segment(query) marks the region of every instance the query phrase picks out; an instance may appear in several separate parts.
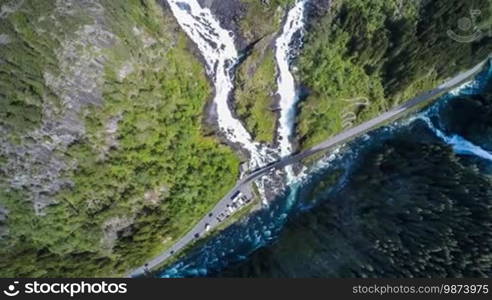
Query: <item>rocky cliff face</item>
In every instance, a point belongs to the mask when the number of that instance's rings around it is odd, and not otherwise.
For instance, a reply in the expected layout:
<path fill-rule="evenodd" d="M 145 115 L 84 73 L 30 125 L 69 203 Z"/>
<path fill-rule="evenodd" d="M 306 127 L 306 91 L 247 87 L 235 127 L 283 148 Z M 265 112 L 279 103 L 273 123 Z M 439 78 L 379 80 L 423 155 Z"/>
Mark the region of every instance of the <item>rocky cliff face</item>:
<path fill-rule="evenodd" d="M 212 11 L 219 21 L 222 27 L 240 34 L 241 30 L 240 22 L 246 15 L 247 8 L 245 4 L 240 0 L 221 1 L 219 0 L 199 0 L 199 3 L 204 7 L 208 7 Z M 238 42 L 243 48 L 246 42 L 241 36 L 241 33 Z"/>
<path fill-rule="evenodd" d="M 21 134 L 12 124 L 2 124 L 0 142 L 1 146 L 0 155 L 7 159 L 1 168 L 5 180 L 11 188 L 25 191 L 26 198 L 31 202 L 36 215 L 44 215 L 44 208 L 57 202 L 54 197 L 62 188 L 74 184 L 62 174 L 77 166 L 77 162 L 67 155 L 67 148 L 73 143 L 81 140 L 85 134 L 85 126 L 83 120 L 83 110 L 92 105 L 102 105 L 102 95 L 104 68 L 107 57 L 103 52 L 114 44 L 118 38 L 109 30 L 104 13 L 104 7 L 96 1 L 57 1 L 51 12 L 31 19 L 29 25 L 23 30 L 32 30 L 33 37 L 23 36 L 18 30 L 18 24 L 14 24 L 9 36 L 11 51 L 15 53 L 17 43 L 28 43 L 33 51 L 37 51 L 37 45 L 46 42 L 56 43 L 57 47 L 49 49 L 55 64 L 52 69 L 39 70 L 37 81 L 26 84 L 26 88 L 34 89 L 36 84 L 43 85 L 44 91 L 36 94 L 38 99 L 36 104 L 40 114 L 39 123 L 32 129 Z M 4 67 L 4 71 L 16 72 L 19 80 L 25 80 L 28 70 L 21 70 L 30 66 L 15 66 Z M 68 25 L 61 21 L 70 18 L 81 18 L 82 16 L 86 19 L 70 32 L 63 27 Z M 7 10 L 12 14 L 23 8 L 22 2 Z M 18 101 L 27 102 L 32 101 L 27 94 L 18 98 Z M 22 48 L 21 54 L 29 55 L 31 59 L 38 59 L 35 53 L 24 53 Z M 13 112 L 7 110 L 3 113 L 7 118 L 23 116 L 12 116 Z M 15 134 L 17 141 L 11 140 Z M 10 7 L 7 3 L 3 9 Z M 5 101 L 13 101 L 6 97 Z M 15 59 L 9 56 L 5 59 Z"/>
<path fill-rule="evenodd" d="M 3 245 L 2 258 L 6 259 L 11 255 L 24 256 L 14 251 L 25 247 L 36 252 L 40 247 L 51 247 L 42 240 L 54 235 L 49 228 L 46 237 L 38 237 L 38 247 L 30 243 L 31 236 L 38 234 L 36 226 L 24 232 L 26 224 L 18 219 L 31 216 L 36 224 L 36 218 L 53 219 L 52 207 L 61 205 L 60 192 L 75 187 L 74 179 L 69 175 L 85 162 L 74 158 L 69 148 L 74 144 L 87 142 L 87 127 L 85 119 L 89 109 L 104 105 L 103 93 L 110 52 L 121 39 L 112 30 L 110 20 L 102 1 L 92 0 L 80 1 L 70 0 L 66 1 L 49 1 L 43 4 L 35 1 L 11 1 L 2 5 L 2 31 L 3 40 L 0 70 L 1 80 L 7 79 L 7 87 L 2 84 L 0 134 L 0 191 L 1 217 Z M 13 273 L 13 269 L 22 269 L 22 266 L 5 266 L 8 262 L 2 260 L 2 275 L 16 276 L 23 273 Z M 113 120 L 107 123 L 108 131 L 116 131 L 118 123 Z M 108 133 L 108 146 L 112 145 L 111 137 Z M 23 244 L 19 239 L 28 239 Z"/>
<path fill-rule="evenodd" d="M 178 27 L 169 11 L 154 1 L 59 0 L 47 1 L 4 1 L 0 10 L 0 276 L 89 276 L 121 274 L 172 242 L 234 183 L 238 170 L 238 162 L 232 151 L 201 132 L 201 121 L 203 107 L 211 92 L 201 64 L 190 52 L 188 41 Z M 229 175 L 225 182 L 220 177 L 225 173 Z"/>
<path fill-rule="evenodd" d="M 182 234 L 234 185 L 238 176 L 239 160 L 232 150 L 203 128 L 204 106 L 213 93 L 199 57 L 169 11 L 165 0 L 133 0 L 123 1 L 101 0 L 8 0 L 0 3 L 0 276 L 98 276 L 119 275 L 173 244 Z M 344 115 L 357 114 L 362 119 L 383 111 L 394 101 L 424 89 L 449 73 L 443 64 L 429 65 L 429 61 L 447 62 L 448 54 L 434 40 L 451 18 L 468 7 L 449 5 L 437 25 L 417 22 L 429 16 L 418 10 L 418 2 L 401 5 L 401 1 L 371 1 L 373 7 L 367 7 L 360 1 L 333 1 L 334 9 L 327 13 L 331 0 L 311 0 L 308 5 L 310 29 L 299 65 L 299 80 L 310 88 L 310 95 L 301 110 L 299 131 L 305 146 L 342 129 Z M 275 127 L 274 96 L 277 75 L 273 42 L 293 0 L 200 0 L 201 4 L 210 8 L 225 27 L 235 32 L 239 49 L 246 55 L 237 70 L 235 96 L 236 113 L 258 141 L 271 142 Z M 461 56 L 454 59 L 453 70 L 471 63 L 490 50 L 490 38 L 485 38 L 478 43 L 460 46 Z M 397 98 L 385 97 L 387 91 L 394 90 L 391 70 L 397 70 L 408 91 Z M 356 103 L 350 106 L 355 111 L 346 111 L 348 99 L 360 100 L 362 96 L 374 100 L 369 109 Z M 414 29 L 421 33 L 411 45 L 398 42 L 403 32 L 412 38 Z M 432 55 L 423 57 L 417 55 L 429 40 L 434 45 Z M 396 11 L 403 12 L 402 16 L 394 17 Z M 423 31 L 424 25 L 434 30 Z M 326 120 L 337 122 L 332 127 Z M 333 109 L 334 98 L 339 105 Z M 387 63 L 390 56 L 395 64 Z M 440 60 L 431 59 L 435 53 Z"/>
<path fill-rule="evenodd" d="M 127 1 L 87 0 L 13 1 L 2 2 L 0 13 L 0 186 L 0 276 L 87 276 L 119 274 L 147 259 L 149 255 L 167 247 L 187 229 L 189 223 L 197 219 L 234 184 L 239 168 L 238 160 L 231 150 L 203 132 L 201 120 L 204 106 L 211 93 L 203 68 L 186 37 L 180 30 L 163 0 Z M 249 48 L 253 54 L 248 67 L 261 65 L 266 56 L 273 67 L 271 41 L 281 22 L 289 1 L 259 1 L 245 0 L 223 1 L 203 0 L 202 5 L 210 7 L 219 18 L 222 24 L 236 33 L 239 49 L 245 49 L 259 39 L 261 47 Z M 271 74 L 272 88 L 276 77 Z"/>

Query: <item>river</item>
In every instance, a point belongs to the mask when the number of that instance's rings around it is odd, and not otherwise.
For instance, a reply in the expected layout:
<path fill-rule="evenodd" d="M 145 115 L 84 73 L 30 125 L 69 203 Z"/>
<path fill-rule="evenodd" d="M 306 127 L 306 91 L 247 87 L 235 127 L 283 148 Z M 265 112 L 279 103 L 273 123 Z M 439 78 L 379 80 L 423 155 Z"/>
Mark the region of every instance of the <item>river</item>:
<path fill-rule="evenodd" d="M 318 163 L 308 171 L 308 175 L 301 181 L 295 182 L 266 209 L 257 212 L 210 239 L 202 246 L 190 252 L 186 257 L 169 267 L 160 274 L 161 277 L 232 276 L 319 276 L 309 272 L 310 268 L 316 269 L 316 260 L 305 256 L 314 251 L 321 251 L 315 254 L 331 260 L 322 250 L 310 247 L 308 239 L 319 233 L 318 240 L 327 234 L 322 232 L 305 231 L 303 216 L 322 212 L 323 203 L 331 197 L 337 198 L 340 193 L 350 193 L 346 189 L 351 182 L 355 172 L 360 173 L 360 169 L 369 155 L 377 155 L 384 143 L 391 143 L 404 137 L 412 145 L 418 145 L 425 141 L 431 145 L 448 145 L 460 157 L 463 164 L 476 164 L 481 167 L 483 172 L 492 173 L 490 156 L 492 149 L 492 137 L 482 132 L 480 140 L 477 136 L 472 142 L 470 136 L 462 136 L 448 129 L 463 109 L 455 110 L 453 117 L 447 110 L 454 105 L 468 105 L 461 97 L 479 95 L 487 88 L 490 90 L 492 85 L 492 66 L 478 76 L 473 82 L 443 96 L 428 108 L 392 124 L 373 131 L 349 143 L 339 151 L 324 159 L 325 163 Z M 295 269 L 295 274 L 287 274 L 284 269 L 288 266 Z M 302 268 L 296 264 L 296 258 L 304 257 Z M 331 182 L 332 174 L 337 174 L 336 180 Z M 324 240 L 320 248 L 327 246 Z M 324 273 L 334 276 L 339 274 Z M 297 243 L 292 241 L 301 238 Z"/>
<path fill-rule="evenodd" d="M 374 145 L 378 145 L 393 138 L 409 128 L 418 125 L 419 130 L 430 130 L 433 141 L 448 145 L 458 155 L 489 162 L 492 161 L 491 149 L 444 128 L 439 120 L 443 109 L 457 97 L 476 94 L 483 91 L 492 74 L 490 69 L 472 82 L 444 96 L 429 108 L 410 117 L 374 131 L 352 142 L 318 162 L 301 176 L 295 176 L 291 169 L 287 170 L 288 185 L 283 193 L 267 207 L 249 216 L 213 237 L 161 273 L 160 277 L 174 277 L 262 275 L 250 273 L 244 270 L 254 269 L 260 255 L 272 247 L 272 242 L 277 241 L 281 246 L 285 236 L 280 238 L 286 226 L 296 228 L 296 217 L 315 210 L 326 197 L 344 191 L 345 187 L 351 183 L 351 176 L 364 161 L 364 157 L 374 150 Z M 286 156 L 293 152 L 291 140 L 298 98 L 294 77 L 291 72 L 291 63 L 296 51 L 290 45 L 300 45 L 292 40 L 296 38 L 302 39 L 302 31 L 304 24 L 304 9 L 306 1 L 297 1 L 295 5 L 288 13 L 281 32 L 275 41 L 278 73 L 278 93 L 280 109 L 279 125 L 277 130 L 277 148 L 272 148 L 254 141 L 243 125 L 233 114 L 229 102 L 234 85 L 234 73 L 239 57 L 233 33 L 222 28 L 209 9 L 201 7 L 197 1 L 189 0 L 183 1 L 167 0 L 179 24 L 196 45 L 202 54 L 207 66 L 207 71 L 214 84 L 215 90 L 214 104 L 216 108 L 219 127 L 229 141 L 240 146 L 250 154 L 250 170 L 274 161 L 277 156 Z M 265 269 L 275 267 L 273 263 Z M 331 178 L 333 174 L 337 174 L 336 178 Z"/>

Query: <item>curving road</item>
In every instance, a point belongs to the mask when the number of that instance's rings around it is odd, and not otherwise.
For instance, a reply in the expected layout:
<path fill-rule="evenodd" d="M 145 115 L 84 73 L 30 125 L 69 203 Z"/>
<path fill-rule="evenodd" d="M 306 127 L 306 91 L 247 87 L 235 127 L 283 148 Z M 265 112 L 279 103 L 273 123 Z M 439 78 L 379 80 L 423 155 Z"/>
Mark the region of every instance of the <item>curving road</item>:
<path fill-rule="evenodd" d="M 239 180 L 233 189 L 219 201 L 213 209 L 195 225 L 193 229 L 190 231 L 171 247 L 158 256 L 151 260 L 145 265 L 131 271 L 128 275 L 130 277 L 136 277 L 144 275 L 147 270 L 152 270 L 161 265 L 170 257 L 198 239 L 205 231 L 205 227 L 208 226 L 212 229 L 221 223 L 215 217 L 228 210 L 228 205 L 232 202 L 231 197 L 239 192 L 246 194 L 250 194 L 250 184 L 257 179 L 276 169 L 281 169 L 288 165 L 298 162 L 305 158 L 327 150 L 336 145 L 340 144 L 360 135 L 384 123 L 392 120 L 415 107 L 428 101 L 441 94 L 461 85 L 482 70 L 485 65 L 492 56 L 491 54 L 488 58 L 466 72 L 461 73 L 450 79 L 433 90 L 425 92 L 403 104 L 370 120 L 336 135 L 313 147 L 297 154 L 286 157 L 278 161 L 256 170 Z"/>

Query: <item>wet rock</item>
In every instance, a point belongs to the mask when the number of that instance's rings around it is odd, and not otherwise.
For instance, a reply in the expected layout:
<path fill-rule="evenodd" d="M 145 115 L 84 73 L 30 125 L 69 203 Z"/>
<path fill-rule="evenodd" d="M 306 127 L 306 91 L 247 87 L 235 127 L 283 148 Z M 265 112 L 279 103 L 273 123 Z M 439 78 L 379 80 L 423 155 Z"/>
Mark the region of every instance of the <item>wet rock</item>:
<path fill-rule="evenodd" d="M 238 23 L 242 17 L 244 17 L 246 10 L 246 6 L 239 0 L 230 0 L 226 1 L 218 0 L 198 0 L 202 7 L 208 7 L 218 19 L 222 27 L 230 30 L 237 31 L 238 29 Z"/>
<path fill-rule="evenodd" d="M 209 8 L 216 17 L 220 23 L 222 27 L 229 30 L 234 32 L 236 37 L 236 43 L 239 49 L 243 49 L 247 46 L 248 42 L 243 38 L 239 22 L 246 14 L 246 5 L 239 0 L 229 0 L 225 1 L 221 0 L 198 0 L 201 6 Z"/>
<path fill-rule="evenodd" d="M 308 23 L 321 17 L 326 14 L 329 10 L 332 2 L 332 0 L 309 0 L 306 5 L 306 10 Z"/>

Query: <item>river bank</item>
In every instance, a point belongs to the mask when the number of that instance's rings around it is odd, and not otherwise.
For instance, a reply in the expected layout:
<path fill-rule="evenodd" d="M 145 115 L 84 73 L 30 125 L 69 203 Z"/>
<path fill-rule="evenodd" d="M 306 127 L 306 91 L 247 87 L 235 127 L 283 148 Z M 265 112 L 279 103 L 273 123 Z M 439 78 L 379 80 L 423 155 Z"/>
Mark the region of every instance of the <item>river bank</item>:
<path fill-rule="evenodd" d="M 282 53 L 280 60 L 279 65 L 283 66 L 279 68 L 281 72 L 281 77 L 287 75 L 287 79 L 291 75 L 289 70 L 290 66 L 289 65 L 290 61 L 289 52 L 291 49 L 291 42 L 292 36 L 296 35 L 297 28 L 295 24 L 297 24 L 298 23 L 293 20 L 285 23 L 292 28 L 294 28 L 292 32 L 288 31 L 284 31 L 287 33 L 287 42 L 281 47 L 288 47 L 279 53 Z M 215 85 L 217 86 L 217 94 L 221 96 L 221 98 L 226 95 L 223 90 L 220 89 L 222 86 L 218 84 L 228 84 L 233 81 L 231 78 L 233 70 L 232 67 L 235 65 L 231 62 L 236 62 L 237 60 L 236 56 L 230 56 L 235 58 L 227 63 L 227 61 L 221 61 L 219 56 L 219 68 L 224 67 L 224 71 L 226 74 L 226 78 L 220 77 L 226 81 L 218 82 L 216 77 Z M 237 126 L 230 123 L 229 125 L 233 126 L 228 128 L 230 128 L 230 133 L 229 130 L 224 130 L 224 127 L 221 126 L 221 128 L 228 138 L 233 140 L 236 138 L 237 142 L 242 139 L 241 143 L 244 148 L 246 145 L 251 154 L 256 153 L 255 151 L 251 152 L 252 148 L 250 147 L 253 146 L 257 143 L 251 143 L 251 136 L 247 136 L 247 130 L 246 133 L 241 139 L 237 140 L 237 136 L 234 132 L 235 130 L 239 130 L 238 132 L 244 131 L 244 126 Z M 289 112 L 295 102 L 296 94 L 297 93 L 294 81 L 292 77 L 292 80 L 288 80 L 288 88 L 281 89 L 282 92 L 287 92 L 286 97 L 281 97 L 281 100 L 287 100 L 286 103 L 282 103 L 283 107 L 282 112 Z M 287 131 L 287 134 L 283 133 L 282 137 L 284 143 L 284 147 L 282 147 L 281 152 L 283 152 L 283 155 L 287 155 L 291 153 L 290 145 L 289 140 L 290 135 Z M 226 112 L 234 116 L 234 112 L 231 113 L 230 101 L 230 92 L 234 86 L 226 85 L 227 89 L 227 97 L 226 101 L 220 105 L 222 105 L 225 103 L 227 108 Z M 209 69 L 213 64 L 214 68 L 214 72 L 215 76 L 223 76 L 221 69 L 217 69 L 217 65 L 210 63 L 215 61 L 208 60 L 207 62 Z M 198 6 L 191 10 L 191 13 L 198 16 Z M 207 45 L 202 44 L 200 48 L 203 53 L 203 50 L 207 50 Z M 179 18 L 186 18 L 182 13 L 178 19 L 180 21 L 184 21 Z M 227 45 L 223 45 L 220 49 L 227 49 Z M 218 117 L 219 121 L 222 115 L 219 112 Z M 289 125 L 293 122 L 289 121 L 283 124 L 287 124 Z M 221 29 L 215 28 L 212 30 L 217 31 L 218 29 L 219 33 Z M 207 14 L 211 14 L 208 12 L 202 13 L 202 15 Z M 300 0 L 299 5 L 304 4 Z M 216 48 L 217 46 L 212 45 L 212 48 Z M 220 90 L 224 94 L 219 94 Z M 206 35 L 209 33 L 205 32 L 203 33 Z M 283 36 L 280 34 L 279 39 Z M 186 29 L 190 26 L 186 25 Z M 235 122 L 238 123 L 242 125 L 241 122 Z M 183 11 L 182 7 L 179 8 Z M 206 25 L 209 26 L 210 22 Z M 302 17 L 302 11 L 301 13 L 301 19 Z M 189 33 L 193 35 L 193 32 Z M 278 51 L 281 48 L 277 48 Z M 222 67 L 220 64 L 224 64 Z M 225 100 L 222 98 L 221 101 Z M 288 104 L 287 107 L 284 105 Z M 248 142 L 250 144 L 248 147 Z M 196 10 L 193 12 L 193 9 Z M 190 10 L 186 10 L 189 12 Z M 229 41 L 226 42 L 229 43 Z M 281 80 L 278 81 L 281 82 Z M 280 83 L 279 86 L 280 89 Z M 219 123 L 220 126 L 220 120 Z M 226 111 L 221 111 L 224 112 Z M 278 176 L 278 171 L 277 174 Z"/>
<path fill-rule="evenodd" d="M 300 44 L 303 35 L 296 36 L 302 30 L 303 22 L 305 1 L 298 1 L 284 21 L 285 25 L 279 32 L 276 40 L 282 48 L 276 53 L 277 65 L 280 69 L 278 82 L 283 84 L 278 93 L 283 102 L 279 102 L 281 107 L 280 120 L 284 119 L 282 123 L 277 122 L 279 129 L 283 127 L 283 131 L 277 130 L 280 134 L 278 143 L 279 147 L 274 148 L 256 141 L 245 127 L 243 120 L 239 119 L 235 111 L 234 98 L 235 84 L 235 74 L 244 57 L 236 51 L 238 37 L 234 36 L 234 32 L 222 27 L 221 23 L 231 26 L 232 21 L 220 16 L 214 16 L 207 7 L 202 7 L 196 2 L 176 3 L 172 1 L 167 4 L 182 27 L 196 46 L 194 49 L 198 49 L 207 69 L 207 73 L 214 88 L 214 94 L 213 101 L 208 103 L 205 107 L 206 116 L 205 123 L 208 127 L 207 132 L 213 132 L 223 142 L 237 150 L 243 158 L 243 173 L 247 169 L 253 170 L 265 164 L 276 160 L 291 153 L 290 141 L 292 130 L 292 117 L 283 118 L 285 115 L 292 116 L 292 111 L 296 101 L 297 93 L 295 82 L 289 70 L 292 57 L 299 50 L 291 51 L 292 44 Z M 265 194 L 265 183 L 269 186 L 268 191 L 276 191 L 282 186 L 283 176 L 277 172 L 273 177 L 279 177 L 264 179 L 269 182 L 259 183 L 260 194 Z M 214 1 L 208 1 L 206 4 L 218 11 L 223 7 L 215 6 Z M 231 2 L 227 8 L 232 9 L 235 4 Z M 285 82 L 280 79 L 291 78 Z M 219 36 L 220 40 L 214 41 Z M 239 6 L 234 7 L 240 10 Z"/>
<path fill-rule="evenodd" d="M 361 172 L 365 169 L 364 165 L 371 162 L 364 157 L 378 157 L 377 154 L 382 145 L 399 146 L 391 141 L 397 137 L 416 137 L 416 143 L 437 143 L 443 147 L 442 140 L 437 137 L 421 122 L 415 116 L 425 115 L 455 98 L 482 93 L 486 87 L 492 73 L 489 69 L 478 76 L 474 83 L 461 89 L 455 94 L 449 93 L 429 108 L 405 119 L 374 131 L 348 144 L 329 160 L 330 162 L 310 175 L 301 185 L 291 186 L 286 193 L 275 201 L 270 208 L 249 217 L 244 224 L 239 224 L 227 229 L 204 247 L 193 251 L 184 259 L 164 271 L 161 275 L 165 277 L 200 276 L 286 276 L 290 277 L 301 276 L 321 276 L 322 273 L 308 273 L 314 268 L 323 271 L 322 266 L 329 266 L 331 270 L 337 265 L 330 263 L 315 266 L 317 259 L 307 256 L 310 249 L 301 250 L 312 245 L 320 246 L 310 236 L 326 236 L 320 232 L 302 233 L 310 216 L 302 217 L 307 213 L 312 215 L 318 212 L 326 199 L 341 199 L 337 203 L 343 204 L 342 199 L 352 199 L 347 193 L 358 190 L 353 184 L 364 179 L 371 180 L 371 176 L 360 177 Z M 336 227 L 337 218 L 332 209 L 331 215 L 321 214 L 318 220 Z M 381 270 L 376 264 L 363 263 L 364 270 L 367 274 Z M 436 156 L 447 160 L 447 156 L 459 155 L 467 159 L 474 154 L 453 154 L 444 146 L 444 156 Z M 414 176 L 429 176 L 436 174 L 425 170 L 422 174 L 417 172 Z M 386 184 L 370 184 L 374 188 L 384 188 Z M 418 167 L 425 167 L 424 162 L 407 165 Z M 338 255 L 334 248 L 330 246 L 333 252 L 330 261 Z M 387 193 L 399 191 L 397 188 L 391 188 Z M 340 210 L 342 216 L 351 210 Z M 287 222 L 287 232 L 281 233 Z M 412 142 L 406 142 L 407 147 L 421 147 L 411 146 Z M 317 256 L 327 254 L 323 249 Z M 457 169 L 465 168 L 467 163 L 461 167 L 456 165 Z M 414 178 L 406 176 L 398 180 Z M 297 259 L 293 258 L 298 254 L 302 255 Z M 436 155 L 442 151 L 436 149 Z M 280 265 L 286 267 L 277 269 Z M 388 203 L 395 203 L 396 199 Z M 480 197 L 482 201 L 487 198 Z"/>

